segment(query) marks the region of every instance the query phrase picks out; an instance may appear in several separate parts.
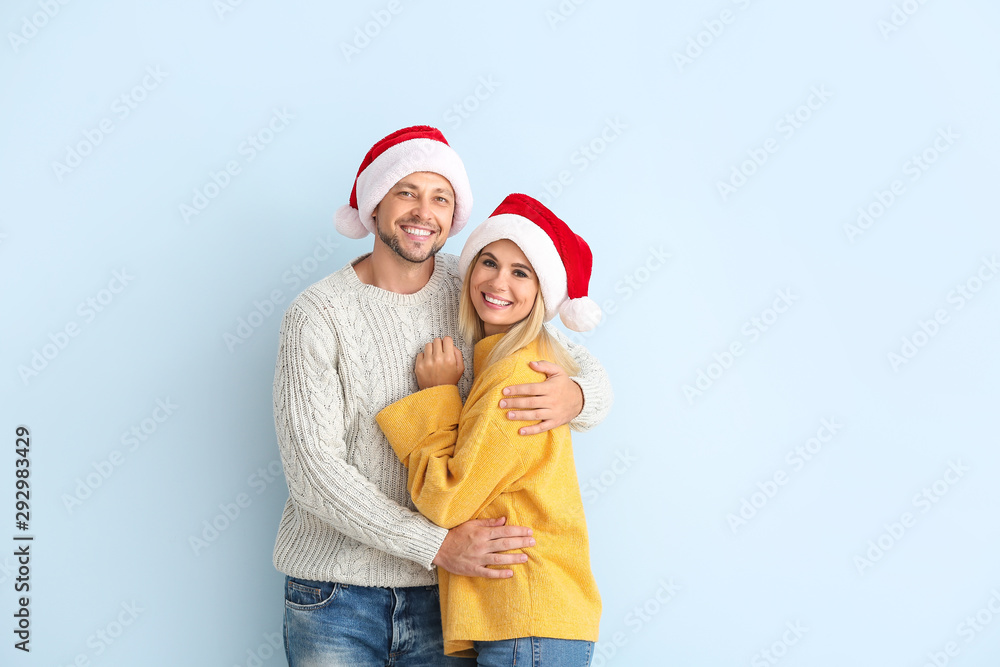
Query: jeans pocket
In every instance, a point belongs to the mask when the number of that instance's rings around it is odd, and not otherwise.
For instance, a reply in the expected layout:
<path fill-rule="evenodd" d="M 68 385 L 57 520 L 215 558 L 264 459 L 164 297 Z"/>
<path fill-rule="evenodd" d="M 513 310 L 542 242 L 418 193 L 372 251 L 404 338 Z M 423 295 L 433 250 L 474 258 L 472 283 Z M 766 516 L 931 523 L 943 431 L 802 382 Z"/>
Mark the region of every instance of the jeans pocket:
<path fill-rule="evenodd" d="M 322 582 L 286 577 L 285 598 L 286 607 L 297 610 L 310 610 L 323 608 L 331 603 L 345 586 L 335 582 Z"/>

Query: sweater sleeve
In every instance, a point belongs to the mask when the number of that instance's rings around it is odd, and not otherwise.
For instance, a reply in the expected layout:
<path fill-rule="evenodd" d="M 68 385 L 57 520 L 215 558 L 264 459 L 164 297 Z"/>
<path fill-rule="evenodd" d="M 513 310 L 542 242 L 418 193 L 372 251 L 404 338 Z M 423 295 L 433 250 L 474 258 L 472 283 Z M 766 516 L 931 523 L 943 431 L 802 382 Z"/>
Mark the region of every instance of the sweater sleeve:
<path fill-rule="evenodd" d="M 286 312 L 282 322 L 274 385 L 274 418 L 281 458 L 291 499 L 300 509 L 311 513 L 350 538 L 393 555 L 414 561 L 429 569 L 447 533 L 419 514 L 393 501 L 346 459 L 344 403 L 342 381 L 337 372 L 335 338 L 328 332 L 319 330 L 294 302 Z"/>
<path fill-rule="evenodd" d="M 418 392 L 387 407 L 378 414 L 376 419 L 399 458 L 408 468 L 408 485 L 414 503 L 423 514 L 440 526 L 451 528 L 475 517 L 501 493 L 524 474 L 524 467 L 508 431 L 487 416 L 501 413 L 491 409 L 501 398 L 501 388 L 507 384 L 499 384 L 476 399 L 471 397 L 459 422 L 462 405 L 457 388 L 453 385 L 438 386 Z"/>
<path fill-rule="evenodd" d="M 570 424 L 572 431 L 585 432 L 598 425 L 608 416 L 614 400 L 612 387 L 606 372 L 600 362 L 589 352 L 585 346 L 574 343 L 560 329 L 546 324 L 547 331 L 563 345 L 580 368 L 579 374 L 572 378 L 580 386 L 584 396 L 584 408 Z"/>

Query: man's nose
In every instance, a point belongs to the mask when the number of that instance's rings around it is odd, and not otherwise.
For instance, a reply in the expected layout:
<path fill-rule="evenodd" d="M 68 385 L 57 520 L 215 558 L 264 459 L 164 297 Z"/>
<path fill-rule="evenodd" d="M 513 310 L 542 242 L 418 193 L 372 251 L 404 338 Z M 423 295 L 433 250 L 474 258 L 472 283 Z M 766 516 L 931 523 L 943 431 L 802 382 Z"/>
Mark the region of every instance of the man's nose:
<path fill-rule="evenodd" d="M 428 220 L 432 219 L 430 200 L 428 198 L 420 197 L 414 202 L 414 213 L 420 220 Z"/>

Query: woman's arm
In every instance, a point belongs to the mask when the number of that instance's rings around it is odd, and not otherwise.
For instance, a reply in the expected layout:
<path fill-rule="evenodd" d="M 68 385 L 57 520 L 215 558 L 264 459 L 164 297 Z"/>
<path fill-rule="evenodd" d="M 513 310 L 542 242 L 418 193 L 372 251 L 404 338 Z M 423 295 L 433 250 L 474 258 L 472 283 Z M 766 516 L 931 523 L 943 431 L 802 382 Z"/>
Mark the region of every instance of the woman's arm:
<path fill-rule="evenodd" d="M 442 385 L 420 391 L 387 407 L 377 415 L 376 419 L 400 460 L 408 467 L 408 485 L 413 501 L 421 513 L 439 526 L 450 528 L 475 517 L 501 493 L 525 473 L 521 458 L 511 441 L 517 427 L 509 424 L 494 408 L 510 375 L 505 373 L 507 381 L 469 398 L 463 415 L 460 395 L 455 385 Z"/>

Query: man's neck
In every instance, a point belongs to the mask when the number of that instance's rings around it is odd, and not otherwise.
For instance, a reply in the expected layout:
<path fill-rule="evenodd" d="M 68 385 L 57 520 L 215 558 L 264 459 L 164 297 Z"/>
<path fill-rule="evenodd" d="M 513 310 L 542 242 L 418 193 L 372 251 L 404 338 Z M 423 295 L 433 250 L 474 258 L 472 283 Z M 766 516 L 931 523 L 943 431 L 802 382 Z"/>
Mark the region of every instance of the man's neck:
<path fill-rule="evenodd" d="M 392 292 L 402 294 L 413 294 L 425 286 L 434 272 L 435 260 L 433 256 L 421 263 L 409 262 L 376 240 L 376 244 L 371 254 L 353 266 L 360 282 Z"/>

